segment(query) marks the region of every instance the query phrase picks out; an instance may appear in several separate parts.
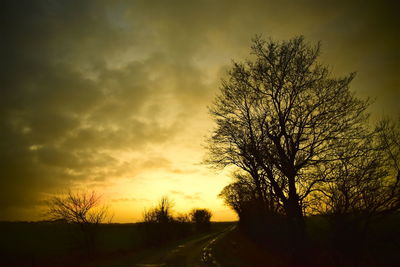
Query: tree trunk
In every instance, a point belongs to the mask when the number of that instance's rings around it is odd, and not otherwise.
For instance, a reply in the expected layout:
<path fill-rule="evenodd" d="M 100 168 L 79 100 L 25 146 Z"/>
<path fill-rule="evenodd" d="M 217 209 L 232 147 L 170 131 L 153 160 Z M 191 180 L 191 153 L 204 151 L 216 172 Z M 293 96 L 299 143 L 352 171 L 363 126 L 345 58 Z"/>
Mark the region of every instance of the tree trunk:
<path fill-rule="evenodd" d="M 288 237 L 289 247 L 290 252 L 292 259 L 292 266 L 301 266 L 306 265 L 307 259 L 307 255 L 308 239 L 306 231 L 306 226 L 302 208 L 301 204 L 294 185 L 294 180 L 289 179 L 289 196 L 285 204 L 285 210 L 288 222 L 288 232 L 290 236 Z"/>

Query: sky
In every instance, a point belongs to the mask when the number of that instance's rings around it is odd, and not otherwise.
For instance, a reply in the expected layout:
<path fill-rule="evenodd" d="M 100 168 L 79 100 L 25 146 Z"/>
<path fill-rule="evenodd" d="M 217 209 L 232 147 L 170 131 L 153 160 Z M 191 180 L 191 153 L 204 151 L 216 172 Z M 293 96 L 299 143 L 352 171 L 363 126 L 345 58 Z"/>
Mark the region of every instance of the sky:
<path fill-rule="evenodd" d="M 101 1 L 60 0 L 48 1 L 7 1 L 2 1 L 1 16 L 0 113 L 0 220 L 41 220 L 45 218 L 46 202 L 50 197 L 69 191 L 96 191 L 114 214 L 113 222 L 135 222 L 141 220 L 144 209 L 149 208 L 165 195 L 175 202 L 175 212 L 186 212 L 195 207 L 211 209 L 215 221 L 236 220 L 235 214 L 217 197 L 223 187 L 229 183 L 231 170 L 214 170 L 201 163 L 206 156 L 206 140 L 214 127 L 208 109 L 233 61 L 249 59 L 251 40 L 256 34 L 279 41 L 302 35 L 310 45 L 320 41 L 322 45 L 320 62 L 329 65 L 334 75 L 339 76 L 355 71 L 357 75 L 350 88 L 361 98 L 371 97 L 375 102 L 369 109 L 373 117 L 399 115 L 400 85 L 398 10 L 397 1 L 320 1 L 316 0 L 282 1 L 185 0 Z"/>

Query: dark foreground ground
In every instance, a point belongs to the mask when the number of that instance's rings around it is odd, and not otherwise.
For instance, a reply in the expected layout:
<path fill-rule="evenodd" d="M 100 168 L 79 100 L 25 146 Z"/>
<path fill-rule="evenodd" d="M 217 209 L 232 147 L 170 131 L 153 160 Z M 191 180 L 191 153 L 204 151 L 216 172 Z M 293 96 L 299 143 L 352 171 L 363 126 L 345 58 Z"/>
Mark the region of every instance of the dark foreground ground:
<path fill-rule="evenodd" d="M 349 231 L 342 237 L 335 236 L 324 218 L 320 217 L 308 218 L 308 226 L 309 244 L 304 256 L 306 264 L 296 262 L 288 251 L 279 246 L 283 245 L 264 238 L 264 243 L 257 242 L 246 233 L 240 229 L 236 223 L 212 223 L 210 229 L 200 232 L 193 229 L 184 236 L 159 243 L 150 242 L 143 226 L 139 224 L 111 224 L 101 225 L 98 232 L 95 251 L 89 254 L 82 242 L 80 234 L 74 226 L 62 223 L 0 223 L 0 266 L 194 266 L 328 266 L 400 266 L 400 216 L 396 216 L 374 223 L 365 235 L 361 236 L 353 231 Z M 179 225 L 172 229 L 178 234 L 188 230 L 188 225 Z M 169 233 L 161 232 L 152 236 L 161 238 Z M 279 238 L 280 225 L 272 232 Z"/>
<path fill-rule="evenodd" d="M 319 216 L 312 217 L 307 219 L 309 243 L 304 245 L 308 247 L 302 251 L 301 260 L 297 260 L 297 255 L 293 255 L 288 248 L 282 249 L 283 242 L 274 242 L 274 238 L 279 237 L 280 228 L 278 225 L 271 234 L 272 238 L 267 237 L 263 239 L 264 243 L 254 240 L 258 238 L 250 238 L 249 234 L 236 228 L 232 231 L 228 232 L 223 238 L 214 244 L 213 253 L 215 259 L 219 266 L 273 266 L 284 267 L 289 266 L 328 267 L 370 267 L 400 266 L 400 214 L 388 217 L 372 222 L 367 232 L 359 233 L 357 229 L 353 229 L 348 225 L 347 230 L 338 233 L 333 231 L 326 218 Z"/>
<path fill-rule="evenodd" d="M 218 241 L 223 240 L 225 236 L 233 230 L 237 226 L 234 224 L 229 224 L 225 225 L 221 224 L 210 231 L 190 236 L 188 238 L 176 241 L 159 248 L 150 248 L 137 253 L 128 253 L 107 259 L 100 259 L 97 261 L 91 263 L 90 266 L 172 266 L 177 266 L 181 267 L 188 266 L 192 267 L 211 266 L 216 266 L 220 265 L 216 262 L 213 251 L 214 244 Z"/>
<path fill-rule="evenodd" d="M 176 238 L 172 236 L 170 240 L 159 242 L 147 239 L 149 235 L 142 224 L 109 224 L 101 225 L 96 236 L 96 245 L 95 250 L 89 253 L 82 239 L 82 234 L 76 226 L 63 223 L 38 222 L 34 223 L 24 222 L 0 222 L 0 266 L 205 266 L 206 262 L 212 264 L 213 258 L 209 252 L 212 244 L 237 224 L 232 222 L 222 223 L 212 223 L 210 229 L 199 232 L 192 228 L 188 233 L 188 225 L 178 225 L 172 230 L 179 233 L 187 231 L 184 237 Z M 163 235 L 167 236 L 171 233 L 157 233 L 162 240 Z"/>

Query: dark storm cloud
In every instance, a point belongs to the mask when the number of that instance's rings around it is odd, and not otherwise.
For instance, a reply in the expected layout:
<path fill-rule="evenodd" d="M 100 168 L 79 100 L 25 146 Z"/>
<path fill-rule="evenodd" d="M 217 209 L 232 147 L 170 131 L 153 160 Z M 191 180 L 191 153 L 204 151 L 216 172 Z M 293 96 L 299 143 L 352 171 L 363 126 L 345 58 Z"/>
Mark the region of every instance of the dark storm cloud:
<path fill-rule="evenodd" d="M 233 58 L 240 60 L 248 56 L 250 40 L 255 34 L 281 39 L 303 34 L 312 42 L 322 40 L 323 48 L 322 59 L 334 67 L 334 71 L 341 74 L 359 71 L 353 87 L 364 96 L 378 97 L 376 109 L 395 112 L 400 95 L 398 73 L 400 60 L 398 50 L 399 44 L 396 1 L 140 1 L 7 1 L 3 3 L 1 21 L 2 32 L 0 74 L 1 83 L 0 100 L 0 201 L 1 219 L 23 218 L 24 210 L 40 204 L 41 196 L 72 185 L 92 181 L 102 181 L 129 173 L 135 168 L 162 168 L 173 173 L 190 172 L 190 167 L 175 168 L 169 159 L 154 155 L 149 158 L 144 153 L 148 147 L 179 140 L 179 135 L 194 115 L 210 102 L 219 85 L 219 76 Z M 142 155 L 135 164 L 116 157 L 117 152 L 136 152 Z"/>

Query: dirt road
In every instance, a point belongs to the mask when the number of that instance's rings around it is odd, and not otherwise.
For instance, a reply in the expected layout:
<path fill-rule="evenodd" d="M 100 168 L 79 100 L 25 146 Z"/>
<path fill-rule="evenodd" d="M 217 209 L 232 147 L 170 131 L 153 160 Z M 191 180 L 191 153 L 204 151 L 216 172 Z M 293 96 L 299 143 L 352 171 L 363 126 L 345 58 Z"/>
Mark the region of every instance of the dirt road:
<path fill-rule="evenodd" d="M 136 266 L 144 267 L 167 266 L 191 266 L 195 267 L 202 266 L 219 266 L 215 260 L 212 253 L 212 247 L 214 242 L 221 238 L 229 232 L 233 230 L 236 226 L 230 226 L 219 232 L 208 234 L 189 241 L 183 243 L 171 249 L 165 251 L 161 251 L 154 254 L 140 261 Z"/>

